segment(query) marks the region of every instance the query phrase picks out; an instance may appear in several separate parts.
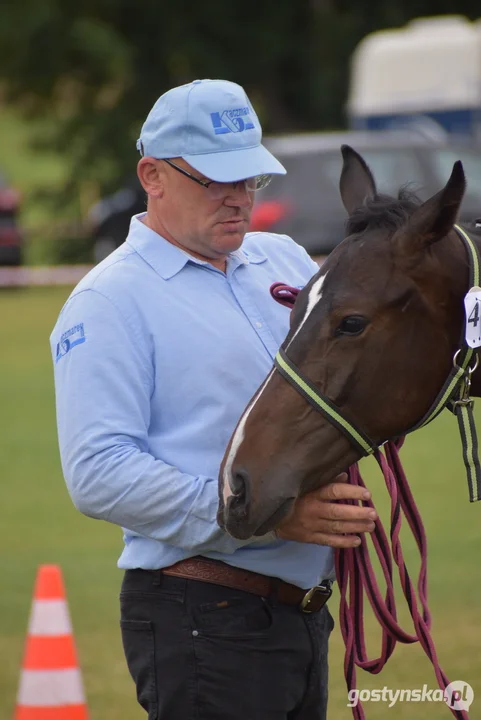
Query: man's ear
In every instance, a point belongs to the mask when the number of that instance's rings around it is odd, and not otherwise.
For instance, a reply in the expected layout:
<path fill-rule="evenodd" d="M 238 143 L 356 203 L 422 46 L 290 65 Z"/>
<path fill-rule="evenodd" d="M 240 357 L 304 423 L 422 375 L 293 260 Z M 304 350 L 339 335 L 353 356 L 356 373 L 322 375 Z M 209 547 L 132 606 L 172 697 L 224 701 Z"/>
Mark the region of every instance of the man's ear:
<path fill-rule="evenodd" d="M 137 173 L 140 183 L 147 194 L 151 197 L 159 198 L 163 196 L 165 187 L 165 178 L 161 162 L 154 158 L 146 156 L 140 159 L 137 166 Z"/>

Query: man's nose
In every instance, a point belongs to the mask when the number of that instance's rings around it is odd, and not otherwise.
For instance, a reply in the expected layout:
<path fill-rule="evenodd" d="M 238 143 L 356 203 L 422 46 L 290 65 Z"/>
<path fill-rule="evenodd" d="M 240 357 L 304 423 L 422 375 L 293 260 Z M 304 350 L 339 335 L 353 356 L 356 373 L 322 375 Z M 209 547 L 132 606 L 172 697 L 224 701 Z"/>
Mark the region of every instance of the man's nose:
<path fill-rule="evenodd" d="M 225 199 L 225 204 L 231 206 L 248 207 L 253 204 L 253 193 L 247 189 L 247 182 L 244 180 L 232 184 Z"/>

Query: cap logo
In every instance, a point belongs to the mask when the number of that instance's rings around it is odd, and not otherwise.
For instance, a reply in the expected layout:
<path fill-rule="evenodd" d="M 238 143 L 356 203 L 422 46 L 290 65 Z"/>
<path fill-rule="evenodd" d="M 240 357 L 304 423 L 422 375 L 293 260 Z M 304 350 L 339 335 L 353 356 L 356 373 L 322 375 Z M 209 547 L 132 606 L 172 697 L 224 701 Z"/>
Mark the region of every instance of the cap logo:
<path fill-rule="evenodd" d="M 249 109 L 248 106 L 234 109 L 226 110 L 222 112 L 215 112 L 211 113 L 211 119 L 215 134 L 236 133 L 255 128 L 249 114 Z"/>

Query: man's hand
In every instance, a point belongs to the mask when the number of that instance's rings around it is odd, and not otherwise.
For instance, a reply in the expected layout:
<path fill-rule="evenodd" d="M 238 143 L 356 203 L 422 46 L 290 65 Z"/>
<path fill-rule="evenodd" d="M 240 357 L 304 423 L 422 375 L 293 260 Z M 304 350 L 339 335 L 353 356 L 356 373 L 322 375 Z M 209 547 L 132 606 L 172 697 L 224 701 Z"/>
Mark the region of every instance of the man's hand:
<path fill-rule="evenodd" d="M 333 482 L 307 494 L 296 501 L 293 512 L 275 528 L 278 538 L 307 543 L 312 543 L 339 548 L 355 547 L 360 545 L 359 533 L 372 532 L 375 527 L 376 513 L 372 508 L 330 502 L 334 500 L 365 500 L 371 497 L 371 493 L 364 488 L 347 484 L 347 473 L 341 473 Z"/>

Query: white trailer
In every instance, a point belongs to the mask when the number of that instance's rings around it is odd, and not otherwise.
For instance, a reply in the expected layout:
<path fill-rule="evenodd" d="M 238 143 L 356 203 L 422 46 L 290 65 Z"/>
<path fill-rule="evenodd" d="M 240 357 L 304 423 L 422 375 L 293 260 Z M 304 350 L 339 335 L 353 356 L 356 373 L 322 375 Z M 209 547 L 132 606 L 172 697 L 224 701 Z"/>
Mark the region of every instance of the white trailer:
<path fill-rule="evenodd" d="M 481 140 L 481 19 L 471 22 L 461 15 L 422 18 L 412 21 L 403 28 L 376 32 L 364 37 L 353 54 L 347 109 L 350 126 L 354 129 L 375 129 L 413 126 L 437 137 L 450 134 Z"/>

